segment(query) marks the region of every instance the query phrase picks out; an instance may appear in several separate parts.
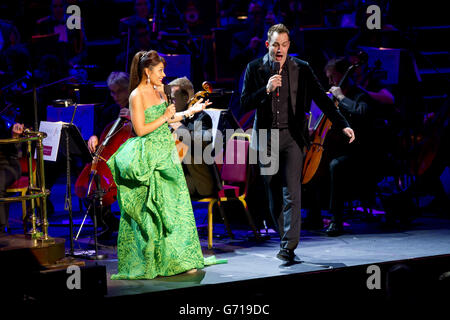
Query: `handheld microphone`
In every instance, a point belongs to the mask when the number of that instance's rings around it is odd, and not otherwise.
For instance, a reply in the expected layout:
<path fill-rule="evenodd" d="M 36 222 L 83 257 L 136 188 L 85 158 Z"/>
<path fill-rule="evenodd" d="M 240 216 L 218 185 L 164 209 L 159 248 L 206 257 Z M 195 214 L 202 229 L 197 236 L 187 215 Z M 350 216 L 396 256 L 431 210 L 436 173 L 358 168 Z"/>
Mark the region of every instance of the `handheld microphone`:
<path fill-rule="evenodd" d="M 171 87 L 173 86 L 164 84 L 164 92 L 167 97 L 168 101 L 168 103 L 169 105 L 173 103 L 172 96 Z M 172 116 L 171 119 L 174 119 L 174 116 Z"/>
<path fill-rule="evenodd" d="M 164 84 L 164 92 L 167 97 L 169 105 L 172 104 L 171 86 L 171 85 Z"/>
<path fill-rule="evenodd" d="M 273 70 L 274 74 L 279 74 L 280 68 L 280 62 L 276 61 L 274 61 L 273 64 Z M 279 97 L 279 87 L 277 87 L 276 92 L 276 96 Z"/>

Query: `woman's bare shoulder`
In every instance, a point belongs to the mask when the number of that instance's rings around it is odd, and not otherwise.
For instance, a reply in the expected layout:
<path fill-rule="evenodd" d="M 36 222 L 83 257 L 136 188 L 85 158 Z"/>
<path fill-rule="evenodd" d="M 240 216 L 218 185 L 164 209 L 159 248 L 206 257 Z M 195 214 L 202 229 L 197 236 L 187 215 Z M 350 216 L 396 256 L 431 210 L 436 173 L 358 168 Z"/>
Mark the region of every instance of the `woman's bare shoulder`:
<path fill-rule="evenodd" d="M 142 101 L 142 94 L 138 88 L 136 88 L 131 92 L 129 96 L 129 100 L 130 106 L 133 105 L 140 104 Z"/>

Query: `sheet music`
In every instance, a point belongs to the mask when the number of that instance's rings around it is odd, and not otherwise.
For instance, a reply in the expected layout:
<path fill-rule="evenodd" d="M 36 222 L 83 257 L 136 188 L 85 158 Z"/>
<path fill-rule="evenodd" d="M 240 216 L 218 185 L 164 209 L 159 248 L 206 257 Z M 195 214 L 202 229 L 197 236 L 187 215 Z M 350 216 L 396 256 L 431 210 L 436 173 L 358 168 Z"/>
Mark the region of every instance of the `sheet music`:
<path fill-rule="evenodd" d="M 51 161 L 56 161 L 57 156 L 60 142 L 61 132 L 63 124 L 67 124 L 63 121 L 55 122 L 41 121 L 40 124 L 39 131 L 47 133 L 47 137 L 43 141 L 43 156 L 44 160 Z M 36 154 L 35 157 L 36 159 Z"/>
<path fill-rule="evenodd" d="M 316 104 L 312 99 L 310 109 L 310 117 L 308 125 L 309 130 L 310 129 L 317 129 L 317 127 L 321 119 L 322 112 L 320 108 L 316 105 Z M 333 99 L 333 95 L 331 93 L 327 92 L 327 96 L 331 99 Z"/>
<path fill-rule="evenodd" d="M 224 109 L 219 109 L 210 108 L 203 110 L 211 117 L 212 121 L 212 143 L 214 146 L 217 130 L 218 126 L 221 114 L 221 113 L 223 110 Z"/>

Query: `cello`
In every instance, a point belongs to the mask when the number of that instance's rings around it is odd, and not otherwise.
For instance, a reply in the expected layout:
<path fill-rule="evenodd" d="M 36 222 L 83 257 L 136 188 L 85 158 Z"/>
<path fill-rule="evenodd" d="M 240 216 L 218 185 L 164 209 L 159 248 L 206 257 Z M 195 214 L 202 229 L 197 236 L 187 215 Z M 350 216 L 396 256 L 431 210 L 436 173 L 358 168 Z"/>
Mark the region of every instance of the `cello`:
<path fill-rule="evenodd" d="M 327 118 L 322 111 L 317 124 L 314 129 L 311 140 L 312 140 L 311 145 L 306 154 L 304 159 L 302 171 L 302 184 L 306 184 L 313 178 L 317 171 L 319 167 L 322 156 L 325 147 L 323 147 L 326 136 L 332 125 L 332 122 Z M 350 65 L 339 82 L 338 87 L 342 87 L 342 86 L 346 81 L 348 77 L 354 69 L 366 62 L 365 57 L 360 54 L 361 60 L 354 64 Z M 337 108 L 338 106 L 338 102 L 334 97 L 333 100 Z"/>
<path fill-rule="evenodd" d="M 105 127 L 102 133 L 99 141 L 99 145 L 93 156 L 92 162 L 84 167 L 75 184 L 75 194 L 80 198 L 87 198 L 91 196 L 97 188 L 101 189 L 104 193 L 103 198 L 103 205 L 108 206 L 115 202 L 117 198 L 117 189 L 110 170 L 106 163 L 109 159 L 125 141 L 134 136 L 134 133 L 131 121 L 120 117 Z"/>

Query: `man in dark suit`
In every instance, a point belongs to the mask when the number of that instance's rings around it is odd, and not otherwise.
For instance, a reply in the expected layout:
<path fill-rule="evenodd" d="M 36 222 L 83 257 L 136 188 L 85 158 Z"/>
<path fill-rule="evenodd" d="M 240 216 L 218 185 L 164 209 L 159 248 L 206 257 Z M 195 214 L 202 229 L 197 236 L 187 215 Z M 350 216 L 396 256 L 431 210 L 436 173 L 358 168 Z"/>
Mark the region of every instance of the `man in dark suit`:
<path fill-rule="evenodd" d="M 303 147 L 309 146 L 309 136 L 307 128 L 307 118 L 304 114 L 308 113 L 312 98 L 336 127 L 341 128 L 344 134 L 349 138 L 349 142 L 353 141 L 355 137 L 345 118 L 338 111 L 321 86 L 308 63 L 287 55 L 290 44 L 289 31 L 283 24 L 276 24 L 269 29 L 266 44 L 268 52 L 264 57 L 254 60 L 247 65 L 241 97 L 241 106 L 246 111 L 257 108 L 254 122 L 252 143 L 259 151 L 258 159 L 264 180 L 269 201 L 270 211 L 280 235 L 280 250 L 276 258 L 289 262 L 301 262 L 294 252 L 299 242 L 301 219 L 301 176 L 303 160 Z M 280 170 L 266 170 L 269 164 L 264 164 L 261 156 L 266 152 L 271 155 L 269 166 Z M 263 140 L 269 142 L 265 146 Z"/>

